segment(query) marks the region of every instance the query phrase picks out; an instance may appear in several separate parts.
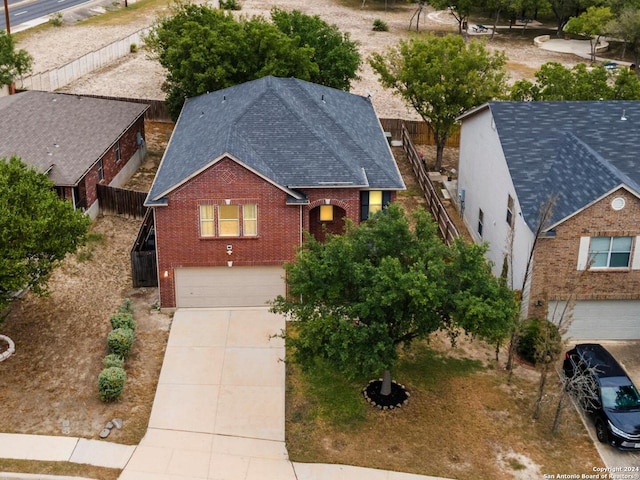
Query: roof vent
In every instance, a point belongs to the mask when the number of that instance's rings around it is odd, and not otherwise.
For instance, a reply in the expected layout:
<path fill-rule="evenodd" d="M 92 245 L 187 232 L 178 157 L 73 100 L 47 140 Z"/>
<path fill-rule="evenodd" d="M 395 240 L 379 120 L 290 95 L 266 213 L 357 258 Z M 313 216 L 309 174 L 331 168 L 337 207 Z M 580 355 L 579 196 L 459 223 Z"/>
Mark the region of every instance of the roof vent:
<path fill-rule="evenodd" d="M 626 113 L 625 109 L 623 109 L 622 115 L 620 119 L 621 121 L 625 121 L 627 120 Z"/>
<path fill-rule="evenodd" d="M 324 96 L 324 94 L 322 94 L 321 99 L 323 103 L 326 103 Z"/>

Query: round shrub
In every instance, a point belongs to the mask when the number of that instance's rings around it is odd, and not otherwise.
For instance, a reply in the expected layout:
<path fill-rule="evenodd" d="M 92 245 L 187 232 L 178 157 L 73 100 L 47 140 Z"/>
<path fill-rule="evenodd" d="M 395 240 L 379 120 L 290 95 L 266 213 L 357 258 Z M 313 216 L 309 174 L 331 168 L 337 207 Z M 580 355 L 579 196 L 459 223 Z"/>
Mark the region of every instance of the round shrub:
<path fill-rule="evenodd" d="M 111 353 L 105 356 L 103 360 L 103 364 L 104 368 L 115 367 L 123 368 L 125 362 L 124 358 L 119 355 Z"/>
<path fill-rule="evenodd" d="M 107 338 L 109 353 L 115 354 L 123 358 L 128 357 L 134 340 L 134 331 L 128 328 L 124 328 L 120 327 L 115 329 L 110 332 Z"/>
<path fill-rule="evenodd" d="M 544 319 L 531 318 L 523 321 L 519 327 L 516 351 L 522 359 L 533 364 L 538 364 L 547 361 L 551 361 L 562 351 L 562 339 L 557 327 L 554 323 L 548 320 Z"/>
<path fill-rule="evenodd" d="M 126 373 L 124 369 L 119 367 L 110 367 L 102 370 L 98 376 L 98 392 L 100 400 L 104 402 L 112 402 L 117 400 L 121 397 L 126 379 Z"/>
<path fill-rule="evenodd" d="M 375 19 L 373 22 L 373 26 L 372 30 L 375 31 L 385 31 L 385 32 L 389 30 L 388 24 L 382 20 L 380 19 Z"/>
<path fill-rule="evenodd" d="M 110 321 L 111 325 L 113 329 L 126 328 L 135 331 L 136 325 L 135 321 L 131 313 L 125 312 L 120 312 L 111 316 Z"/>

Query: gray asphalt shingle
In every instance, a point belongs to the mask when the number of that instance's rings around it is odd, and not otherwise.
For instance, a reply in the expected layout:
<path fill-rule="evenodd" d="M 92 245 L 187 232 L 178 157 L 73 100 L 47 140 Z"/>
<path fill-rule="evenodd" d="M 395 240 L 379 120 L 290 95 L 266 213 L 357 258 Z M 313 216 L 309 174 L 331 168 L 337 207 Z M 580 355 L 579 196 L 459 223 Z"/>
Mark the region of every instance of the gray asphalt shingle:
<path fill-rule="evenodd" d="M 0 158 L 16 155 L 40 172 L 46 172 L 51 168 L 49 175 L 54 184 L 70 186 L 77 184 L 87 171 L 148 108 L 148 105 L 119 101 L 40 91 L 27 91 L 14 95 L 0 98 Z"/>
<path fill-rule="evenodd" d="M 147 199 L 147 204 L 162 204 L 164 195 L 222 156 L 228 154 L 277 184 L 290 189 L 338 186 L 377 189 L 404 189 L 403 182 L 372 105 L 368 98 L 292 78 L 264 78 L 189 99 L 185 104 Z"/>
<path fill-rule="evenodd" d="M 640 101 L 581 101 L 577 102 L 490 102 L 489 104 L 501 142 L 507 163 L 526 222 L 534 230 L 537 224 L 541 205 L 551 196 L 557 196 L 551 223 L 556 223 L 579 210 L 622 183 L 640 195 L 640 161 L 637 156 L 640 143 Z"/>

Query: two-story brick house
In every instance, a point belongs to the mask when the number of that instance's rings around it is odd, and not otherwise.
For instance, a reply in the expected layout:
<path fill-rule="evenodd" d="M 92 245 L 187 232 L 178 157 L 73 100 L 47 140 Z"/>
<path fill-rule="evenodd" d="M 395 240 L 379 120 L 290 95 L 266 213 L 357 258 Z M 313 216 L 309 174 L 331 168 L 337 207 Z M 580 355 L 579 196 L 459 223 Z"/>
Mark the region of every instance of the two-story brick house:
<path fill-rule="evenodd" d="M 154 211 L 155 239 L 161 304 L 162 308 L 261 305 L 285 292 L 283 263 L 293 260 L 306 230 L 322 241 L 327 233 L 342 233 L 346 219 L 357 223 L 393 200 L 404 184 L 379 121 L 368 98 L 291 78 L 268 77 L 186 100 L 146 202 Z"/>
<path fill-rule="evenodd" d="M 49 176 L 60 196 L 70 201 L 94 219 L 98 213 L 97 184 L 120 186 L 135 172 L 146 152 L 144 141 L 144 113 L 150 106 L 143 104 L 57 93 L 36 91 L 26 91 L 21 93 L 0 98 L 0 159 L 18 155 L 24 163 Z"/>
<path fill-rule="evenodd" d="M 640 102 L 599 101 L 595 102 L 492 102 L 462 115 L 458 194 L 464 220 L 476 241 L 489 243 L 488 257 L 494 263 L 494 273 L 499 274 L 506 268 L 514 289 L 522 289 L 528 316 L 547 317 L 557 320 L 569 302 L 572 319 L 567 336 L 577 339 L 640 339 L 640 159 L 637 152 L 640 139 Z M 527 267 L 542 214 L 550 201 L 551 211 L 541 228 L 529 269 Z"/>

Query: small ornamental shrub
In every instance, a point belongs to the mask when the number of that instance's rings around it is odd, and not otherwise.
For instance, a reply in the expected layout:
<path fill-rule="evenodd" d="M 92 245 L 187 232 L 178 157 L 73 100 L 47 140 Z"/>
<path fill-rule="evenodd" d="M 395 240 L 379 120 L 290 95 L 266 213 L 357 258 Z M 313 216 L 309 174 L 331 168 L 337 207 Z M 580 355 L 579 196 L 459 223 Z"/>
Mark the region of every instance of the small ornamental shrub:
<path fill-rule="evenodd" d="M 116 354 L 123 358 L 127 358 L 131 350 L 134 338 L 134 331 L 128 328 L 124 328 L 120 327 L 115 329 L 110 332 L 107 338 L 108 349 L 110 353 Z"/>
<path fill-rule="evenodd" d="M 223 10 L 241 10 L 241 6 L 238 0 L 220 0 L 219 5 L 220 3 L 220 9 Z"/>
<path fill-rule="evenodd" d="M 62 13 L 58 12 L 55 13 L 51 15 L 50 16 L 48 22 L 49 24 L 55 27 L 61 27 L 63 24 L 63 18 Z"/>
<path fill-rule="evenodd" d="M 98 392 L 100 400 L 104 402 L 112 402 L 118 400 L 121 396 L 124 389 L 124 385 L 126 381 L 126 373 L 123 368 L 114 366 L 103 369 L 98 376 Z"/>
<path fill-rule="evenodd" d="M 522 359 L 533 364 L 539 364 L 553 360 L 562 350 L 562 339 L 560 334 L 556 325 L 548 320 L 544 319 L 531 318 L 522 322 L 519 327 L 516 351 Z"/>
<path fill-rule="evenodd" d="M 135 331 L 136 325 L 135 321 L 131 313 L 116 313 L 110 317 L 110 322 L 113 329 L 123 328 L 127 328 L 131 330 Z"/>
<path fill-rule="evenodd" d="M 119 308 L 118 313 L 126 313 L 133 314 L 133 301 L 129 298 L 125 298 L 127 299 L 124 299 L 120 307 Z"/>
<path fill-rule="evenodd" d="M 373 26 L 372 30 L 375 31 L 385 31 L 385 32 L 389 30 L 388 24 L 382 20 L 380 19 L 375 19 L 373 22 Z"/>
<path fill-rule="evenodd" d="M 136 43 L 132 43 L 131 45 L 130 43 L 130 53 L 136 53 L 138 51 L 138 47 Z"/>
<path fill-rule="evenodd" d="M 103 364 L 104 368 L 116 367 L 123 368 L 125 362 L 124 358 L 116 354 L 111 353 L 106 355 L 103 360 Z"/>

